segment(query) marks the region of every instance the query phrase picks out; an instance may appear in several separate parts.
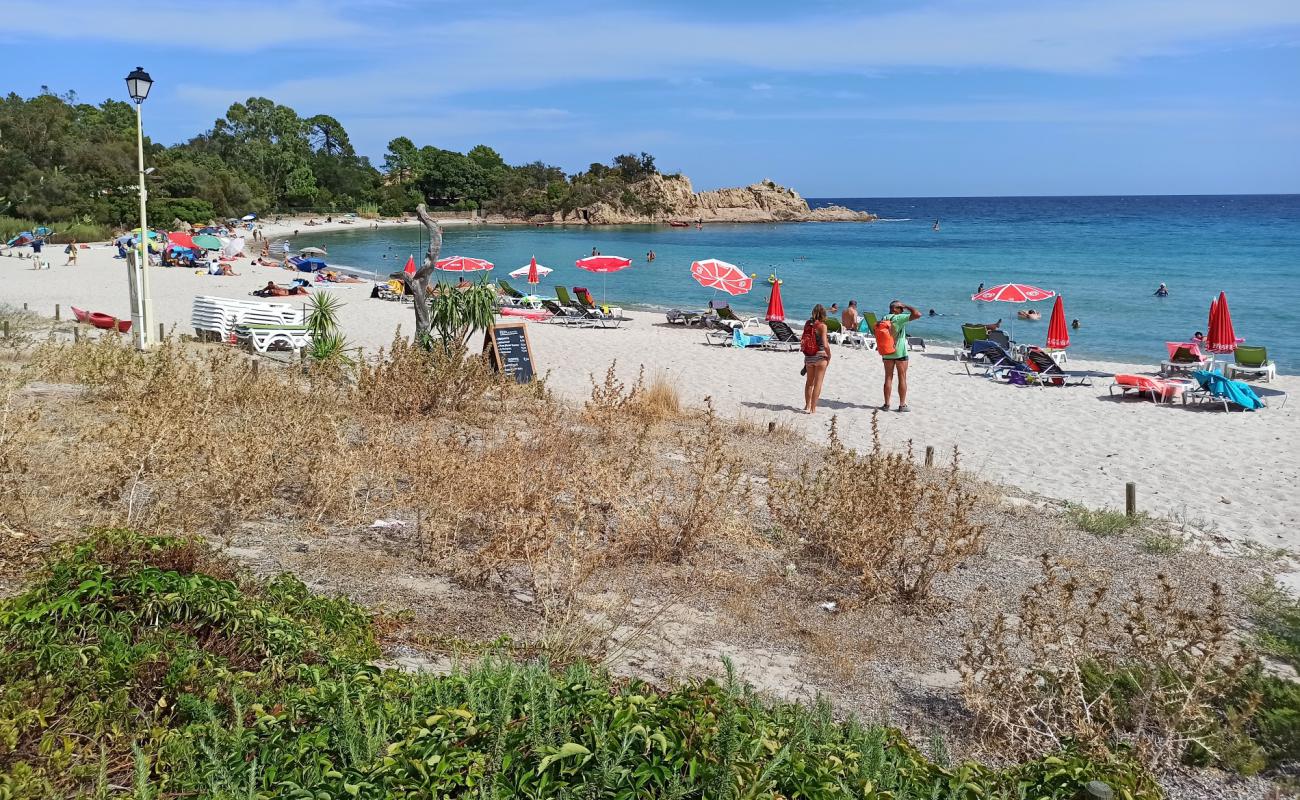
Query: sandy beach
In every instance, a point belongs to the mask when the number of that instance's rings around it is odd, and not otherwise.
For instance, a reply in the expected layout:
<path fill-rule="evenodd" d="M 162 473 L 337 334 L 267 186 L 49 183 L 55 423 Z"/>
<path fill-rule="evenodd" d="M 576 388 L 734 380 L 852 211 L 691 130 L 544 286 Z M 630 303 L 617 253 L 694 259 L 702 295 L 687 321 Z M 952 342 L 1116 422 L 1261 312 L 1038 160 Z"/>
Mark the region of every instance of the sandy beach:
<path fill-rule="evenodd" d="M 1300 480 L 1297 404 L 1272 397 L 1270 407 L 1255 413 L 1234 413 L 1111 398 L 1109 375 L 1118 372 L 1154 373 L 1163 345 L 1153 340 L 1149 364 L 1125 364 L 1070 360 L 1069 368 L 1097 372 L 1093 386 L 1045 389 L 1012 387 L 969 376 L 948 347 L 935 346 L 912 357 L 910 414 L 881 413 L 880 428 L 886 447 L 935 447 L 941 459 L 959 446 L 965 468 L 989 480 L 1036 494 L 1097 507 L 1123 508 L 1125 482 L 1137 482 L 1139 508 L 1233 540 L 1300 552 L 1300 500 L 1293 488 Z M 776 419 L 816 439 L 824 436 L 832 416 L 838 417 L 841 436 L 852 446 L 869 446 L 871 410 L 880 404 L 881 362 L 873 353 L 838 347 L 824 387 L 821 412 L 812 418 L 800 413 L 803 382 L 799 355 L 706 346 L 701 331 L 666 325 L 661 315 L 631 312 L 632 322 L 617 330 L 568 328 L 544 324 L 528 325 L 536 365 L 557 392 L 580 401 L 613 361 L 622 379 L 634 380 L 640 368 L 670 377 L 686 403 L 700 405 L 708 396 L 723 415 L 748 417 L 761 425 Z M 47 248 L 51 270 L 34 271 L 30 260 L 0 256 L 0 302 L 51 316 L 59 303 L 66 319 L 71 305 L 124 317 L 129 315 L 125 265 L 108 245 L 98 244 L 81 251 L 78 265 L 65 267 L 61 248 Z M 169 328 L 188 333 L 191 302 L 197 294 L 244 298 L 270 280 L 286 284 L 292 273 L 239 260 L 236 277 L 212 277 L 184 269 L 154 269 L 151 278 L 155 315 Z M 329 286 L 344 303 L 340 319 L 350 343 L 372 352 L 389 344 L 398 326 L 408 334 L 414 321 L 410 306 L 369 299 L 370 283 Z M 305 229 L 298 222 L 294 248 L 310 246 L 310 232 L 343 227 L 337 223 Z M 1282 375 L 1268 388 L 1292 394 L 1300 391 L 1300 378 Z M 293 231 L 295 222 L 263 226 L 271 241 Z"/>

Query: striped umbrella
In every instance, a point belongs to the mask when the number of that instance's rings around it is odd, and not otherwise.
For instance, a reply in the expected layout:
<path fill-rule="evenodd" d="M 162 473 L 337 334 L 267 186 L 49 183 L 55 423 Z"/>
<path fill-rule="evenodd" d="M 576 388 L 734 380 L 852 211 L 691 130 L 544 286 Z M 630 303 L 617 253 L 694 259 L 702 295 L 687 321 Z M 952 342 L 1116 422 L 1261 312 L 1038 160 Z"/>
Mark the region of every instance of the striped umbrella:
<path fill-rule="evenodd" d="M 696 281 L 707 288 L 712 288 L 726 292 L 730 295 L 735 296 L 747 293 L 752 289 L 753 278 L 735 265 L 715 259 L 692 262 L 691 273 Z"/>
<path fill-rule="evenodd" d="M 486 270 L 491 270 L 495 266 L 490 262 L 482 259 L 459 256 L 452 256 L 436 262 L 435 267 L 443 271 L 464 272 Z"/>

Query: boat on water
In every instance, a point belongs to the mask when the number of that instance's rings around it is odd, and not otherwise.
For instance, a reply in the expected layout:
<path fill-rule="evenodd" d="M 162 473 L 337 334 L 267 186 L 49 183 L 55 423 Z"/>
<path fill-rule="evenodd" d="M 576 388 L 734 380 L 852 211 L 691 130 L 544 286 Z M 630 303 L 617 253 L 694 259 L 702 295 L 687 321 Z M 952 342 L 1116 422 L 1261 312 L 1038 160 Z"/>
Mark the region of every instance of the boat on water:
<path fill-rule="evenodd" d="M 685 228 L 689 227 L 689 223 L 682 221 L 670 221 L 668 224 L 672 227 L 681 228 Z"/>

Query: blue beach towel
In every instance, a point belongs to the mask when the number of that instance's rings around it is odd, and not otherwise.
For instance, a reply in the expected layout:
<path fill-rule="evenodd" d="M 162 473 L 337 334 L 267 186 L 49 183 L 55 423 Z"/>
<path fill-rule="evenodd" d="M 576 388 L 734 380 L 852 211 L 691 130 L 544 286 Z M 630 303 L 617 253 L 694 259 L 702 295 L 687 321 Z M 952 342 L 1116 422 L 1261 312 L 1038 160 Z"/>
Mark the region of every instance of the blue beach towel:
<path fill-rule="evenodd" d="M 771 337 L 766 335 L 748 335 L 743 333 L 739 326 L 733 327 L 733 337 L 732 346 L 738 348 L 744 348 L 755 345 L 760 345 L 766 342 Z"/>
<path fill-rule="evenodd" d="M 1193 371 L 1193 377 L 1203 389 L 1209 392 L 1213 397 L 1225 399 L 1247 410 L 1254 410 L 1264 407 L 1264 403 L 1250 386 L 1244 382 L 1229 380 L 1219 373 L 1202 370 Z"/>

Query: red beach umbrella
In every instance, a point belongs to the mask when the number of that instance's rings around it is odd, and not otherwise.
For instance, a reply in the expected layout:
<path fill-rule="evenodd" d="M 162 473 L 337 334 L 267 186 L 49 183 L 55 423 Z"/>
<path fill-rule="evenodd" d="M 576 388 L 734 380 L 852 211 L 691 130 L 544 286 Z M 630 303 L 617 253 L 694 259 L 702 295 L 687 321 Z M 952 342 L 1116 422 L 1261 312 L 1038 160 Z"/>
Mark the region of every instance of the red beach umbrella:
<path fill-rule="evenodd" d="M 715 259 L 692 262 L 691 274 L 697 282 L 706 287 L 721 290 L 733 296 L 748 293 L 752 288 L 753 278 L 735 265 Z"/>
<path fill-rule="evenodd" d="M 1208 335 L 1214 326 L 1214 320 L 1217 312 L 1218 304 L 1218 299 L 1214 298 L 1211 303 L 1208 321 L 1205 333 Z"/>
<path fill-rule="evenodd" d="M 575 266 L 590 272 L 603 274 L 618 271 L 631 266 L 631 259 L 615 256 L 598 255 L 583 258 L 576 261 Z M 602 276 L 602 302 L 606 299 L 605 292 L 605 280 Z"/>
<path fill-rule="evenodd" d="M 540 281 L 540 277 L 538 271 L 538 265 L 535 256 L 530 258 L 530 262 L 527 281 L 530 285 L 537 285 Z"/>
<path fill-rule="evenodd" d="M 440 270 L 447 271 L 464 272 L 486 270 L 491 270 L 495 266 L 490 262 L 482 259 L 459 256 L 454 256 L 438 260 L 434 266 Z"/>
<path fill-rule="evenodd" d="M 773 282 L 770 294 L 766 317 L 766 321 L 784 321 L 785 317 L 780 289 L 781 280 Z"/>
<path fill-rule="evenodd" d="M 1232 352 L 1236 349 L 1237 341 L 1225 292 L 1221 292 L 1213 307 L 1211 315 L 1210 329 L 1207 338 L 1207 349 L 1216 353 L 1225 353 Z"/>
<path fill-rule="evenodd" d="M 1048 349 L 1055 350 L 1061 350 L 1069 347 L 1069 335 L 1063 307 L 1063 298 L 1058 295 L 1055 300 L 1049 323 L 1046 344 Z"/>
<path fill-rule="evenodd" d="M 199 249 L 194 242 L 190 233 L 186 232 L 172 232 L 167 234 L 169 244 L 175 245 L 181 247 L 192 250 Z"/>
<path fill-rule="evenodd" d="M 1055 292 L 1023 284 L 1010 283 L 991 288 L 972 296 L 971 300 L 987 302 L 1006 302 L 1017 303 L 1034 302 L 1052 298 Z"/>
<path fill-rule="evenodd" d="M 414 276 L 417 271 L 413 256 L 408 256 L 408 260 L 405 265 L 404 272 L 407 276 Z"/>
<path fill-rule="evenodd" d="M 583 258 L 576 261 L 574 266 L 595 273 L 604 273 L 615 272 L 631 266 L 631 259 L 615 256 L 598 255 Z"/>

